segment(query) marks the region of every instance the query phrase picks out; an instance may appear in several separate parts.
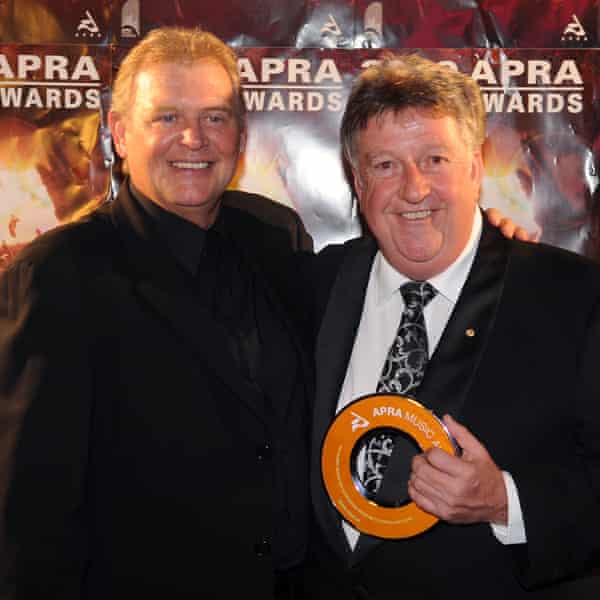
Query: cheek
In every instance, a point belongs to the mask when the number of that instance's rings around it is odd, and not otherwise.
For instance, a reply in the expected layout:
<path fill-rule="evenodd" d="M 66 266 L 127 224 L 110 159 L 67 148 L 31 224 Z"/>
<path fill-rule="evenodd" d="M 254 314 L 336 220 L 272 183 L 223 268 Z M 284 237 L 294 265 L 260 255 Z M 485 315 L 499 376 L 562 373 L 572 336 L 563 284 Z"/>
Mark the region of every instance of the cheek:
<path fill-rule="evenodd" d="M 230 155 L 238 152 L 242 141 L 240 132 L 236 126 L 232 125 L 225 128 L 217 128 L 211 129 L 207 128 L 206 133 L 212 147 L 218 149 L 223 154 Z"/>
<path fill-rule="evenodd" d="M 395 189 L 393 182 L 376 182 L 369 178 L 362 180 L 364 184 L 362 188 L 362 192 L 360 196 L 359 203 L 361 210 L 367 219 L 375 219 L 384 218 L 393 200 Z"/>
<path fill-rule="evenodd" d="M 230 135 L 220 136 L 216 142 L 217 146 L 223 154 L 230 156 L 237 157 L 240 147 L 241 142 L 240 138 L 237 134 L 233 135 L 229 134 Z"/>
<path fill-rule="evenodd" d="M 145 157 L 145 160 L 152 159 L 158 159 L 167 155 L 169 149 L 174 146 L 179 133 L 175 131 L 160 131 L 154 128 L 139 128 L 126 138 L 128 153 L 130 159 L 137 154 Z"/>

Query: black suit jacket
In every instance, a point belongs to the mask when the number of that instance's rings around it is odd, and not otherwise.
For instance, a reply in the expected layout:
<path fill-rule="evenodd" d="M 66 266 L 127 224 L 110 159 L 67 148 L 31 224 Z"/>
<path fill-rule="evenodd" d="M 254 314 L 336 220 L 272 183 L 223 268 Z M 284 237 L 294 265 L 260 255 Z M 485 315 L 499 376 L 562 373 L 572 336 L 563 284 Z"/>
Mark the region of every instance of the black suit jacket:
<path fill-rule="evenodd" d="M 427 532 L 409 540 L 377 541 L 351 555 L 340 525 L 340 518 L 327 498 L 320 474 L 320 450 L 326 430 L 332 421 L 361 314 L 366 287 L 376 248 L 373 238 L 364 238 L 321 252 L 318 311 L 322 318 L 316 349 L 317 381 L 311 464 L 311 481 L 316 514 L 327 544 L 320 549 L 320 560 L 330 560 L 332 578 L 341 598 L 395 599 L 400 598 L 436 599 L 450 597 L 499 599 L 530 598 L 600 598 L 600 577 L 571 580 L 590 571 L 600 546 L 600 321 L 600 268 L 576 255 L 547 246 L 508 241 L 486 224 L 473 266 L 441 341 L 433 354 L 417 396 L 419 401 L 440 415 L 449 412 L 470 429 L 486 447 L 499 466 L 513 474 L 520 495 L 528 542 L 525 546 L 502 546 L 493 536 L 488 524 L 455 526 L 440 522 Z M 475 337 L 465 335 L 466 329 L 475 329 Z M 322 597 L 333 597 L 331 588 Z"/>
<path fill-rule="evenodd" d="M 0 598 L 37 599 L 199 598 L 212 589 L 220 597 L 272 598 L 274 570 L 295 569 L 302 561 L 306 545 L 308 491 L 306 402 L 311 390 L 310 372 L 298 339 L 279 301 L 277 285 L 291 254 L 311 241 L 293 211 L 254 195 L 226 191 L 219 219 L 222 229 L 239 248 L 255 278 L 257 317 L 277 344 L 267 349 L 261 369 L 267 384 L 261 388 L 238 373 L 226 343 L 226 333 L 194 299 L 186 271 L 180 268 L 153 231 L 152 223 L 124 184 L 118 198 L 81 222 L 53 230 L 28 246 L 0 279 Z"/>

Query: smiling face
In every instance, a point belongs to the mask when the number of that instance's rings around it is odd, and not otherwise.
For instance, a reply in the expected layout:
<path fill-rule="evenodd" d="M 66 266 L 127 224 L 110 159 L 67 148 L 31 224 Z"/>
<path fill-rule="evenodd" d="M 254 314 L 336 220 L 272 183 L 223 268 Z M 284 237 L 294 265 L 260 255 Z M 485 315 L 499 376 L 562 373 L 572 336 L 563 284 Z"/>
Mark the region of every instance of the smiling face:
<path fill-rule="evenodd" d="M 245 136 L 235 112 L 234 92 L 231 81 L 225 69 L 213 59 L 201 59 L 190 65 L 175 63 L 165 63 L 146 66 L 137 76 L 131 108 L 126 114 L 109 113 L 109 121 L 118 154 L 125 159 L 132 183 L 141 193 L 160 206 L 204 228 L 211 226 L 218 213 L 219 198 L 233 177 Z"/>
<path fill-rule="evenodd" d="M 353 169 L 354 181 L 361 211 L 387 260 L 400 272 L 414 280 L 425 280 L 445 270 L 459 255 L 469 240 L 475 211 L 478 200 L 483 169 L 480 151 L 471 151 L 464 141 L 455 119 L 449 116 L 434 117 L 422 110 L 408 108 L 397 112 L 389 111 L 369 119 L 366 127 L 356 134 L 356 164 Z"/>

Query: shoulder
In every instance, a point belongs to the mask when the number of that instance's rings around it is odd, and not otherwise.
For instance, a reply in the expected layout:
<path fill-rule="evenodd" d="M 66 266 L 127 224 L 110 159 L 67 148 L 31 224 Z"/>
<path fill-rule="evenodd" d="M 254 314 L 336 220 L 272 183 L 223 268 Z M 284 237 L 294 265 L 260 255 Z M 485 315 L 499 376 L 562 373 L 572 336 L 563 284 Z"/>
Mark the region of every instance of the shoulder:
<path fill-rule="evenodd" d="M 319 252 L 315 261 L 319 270 L 326 272 L 330 271 L 335 272 L 346 262 L 358 259 L 372 259 L 375 255 L 377 251 L 377 245 L 374 239 L 369 235 L 363 235 L 363 236 L 351 239 L 343 243 L 327 245 Z"/>
<path fill-rule="evenodd" d="M 317 306 L 324 306 L 336 285 L 343 280 L 347 282 L 348 278 L 357 281 L 367 279 L 373 259 L 377 251 L 376 241 L 370 236 L 365 235 L 339 244 L 331 244 L 323 248 L 315 257 L 309 266 L 311 279 L 313 284 L 313 294 Z"/>
<path fill-rule="evenodd" d="M 224 207 L 240 211 L 257 219 L 263 223 L 278 225 L 286 225 L 290 223 L 296 223 L 300 220 L 296 212 L 292 209 L 284 205 L 259 194 L 252 193 L 234 190 L 227 190 L 223 195 L 222 203 Z"/>
<path fill-rule="evenodd" d="M 21 250 L 5 271 L 5 278 L 18 273 L 29 272 L 40 277 L 47 275 L 58 280 L 66 280 L 75 273 L 80 274 L 90 269 L 91 265 L 99 260 L 104 260 L 114 245 L 110 239 L 114 231 L 107 208 L 102 207 L 78 221 L 58 226 L 46 232 L 30 242 Z"/>
<path fill-rule="evenodd" d="M 526 274 L 534 274 L 537 281 L 546 280 L 552 285 L 561 286 L 567 284 L 583 285 L 590 284 L 595 286 L 600 284 L 600 262 L 568 250 L 542 243 L 533 243 L 511 240 L 510 265 Z"/>
<path fill-rule="evenodd" d="M 229 190 L 224 193 L 222 201 L 222 211 L 228 227 L 234 234 L 242 236 L 247 232 L 256 235 L 259 231 L 276 237 L 274 238 L 295 250 L 312 250 L 312 241 L 297 213 L 289 207 L 261 195 L 239 191 Z"/>
<path fill-rule="evenodd" d="M 531 243 L 511 240 L 508 244 L 509 250 L 505 276 L 502 281 L 503 303 L 508 310 L 526 315 L 534 328 L 538 322 L 541 327 L 548 327 L 548 319 L 553 320 L 553 328 L 566 328 L 573 333 L 577 331 L 583 336 L 584 324 L 600 310 L 600 264 L 573 252 L 541 243 Z"/>
<path fill-rule="evenodd" d="M 572 286 L 589 286 L 596 287 L 600 282 L 600 263 L 577 253 L 541 242 L 537 243 L 505 238 L 499 230 L 484 222 L 484 227 L 477 255 L 489 257 L 505 256 L 507 260 L 506 282 L 507 286 L 519 286 L 524 290 L 533 290 L 537 287 L 540 292 L 551 290 L 553 295 L 557 291 Z"/>

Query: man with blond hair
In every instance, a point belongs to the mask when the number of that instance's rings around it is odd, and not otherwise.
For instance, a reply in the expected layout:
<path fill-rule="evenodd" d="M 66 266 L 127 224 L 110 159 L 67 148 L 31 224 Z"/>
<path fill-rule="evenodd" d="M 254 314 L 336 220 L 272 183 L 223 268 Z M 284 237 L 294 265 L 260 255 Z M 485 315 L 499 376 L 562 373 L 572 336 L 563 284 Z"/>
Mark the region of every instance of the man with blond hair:
<path fill-rule="evenodd" d="M 25 249 L 5 273 L 0 284 L 0 598 L 26 600 L 110 600 L 140 598 L 301 598 L 298 572 L 306 550 L 308 500 L 306 418 L 311 379 L 300 340 L 272 284 L 293 251 L 310 248 L 310 239 L 293 211 L 256 195 L 225 191 L 234 174 L 246 136 L 244 107 L 234 52 L 211 34 L 198 30 L 162 28 L 152 32 L 128 53 L 117 75 L 109 121 L 115 145 L 128 173 L 116 199 L 82 220 L 44 234 Z"/>

